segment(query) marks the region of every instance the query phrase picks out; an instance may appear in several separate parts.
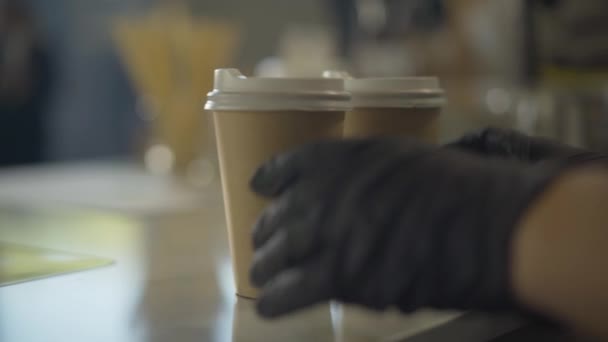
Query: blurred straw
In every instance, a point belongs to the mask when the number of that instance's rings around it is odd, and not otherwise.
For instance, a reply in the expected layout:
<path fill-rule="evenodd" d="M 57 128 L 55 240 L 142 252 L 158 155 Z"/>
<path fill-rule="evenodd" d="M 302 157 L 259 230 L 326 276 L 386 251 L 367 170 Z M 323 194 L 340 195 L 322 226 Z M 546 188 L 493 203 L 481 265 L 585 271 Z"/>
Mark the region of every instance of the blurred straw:
<path fill-rule="evenodd" d="M 171 95 L 174 75 L 174 66 L 172 62 L 170 37 L 167 32 L 152 23 L 142 20 L 131 19 L 118 21 L 114 31 L 114 35 L 120 54 L 128 68 L 130 76 L 141 94 L 151 98 L 156 110 L 161 110 L 166 104 Z"/>
<path fill-rule="evenodd" d="M 143 18 L 124 18 L 117 21 L 114 31 L 114 36 L 123 59 L 139 92 L 153 107 L 155 114 L 151 132 L 153 139 L 167 145 L 174 154 L 174 170 L 181 173 L 187 169 L 189 163 L 200 157 L 201 152 L 208 153 L 211 140 L 210 135 L 211 129 L 203 113 L 202 106 L 205 95 L 212 87 L 214 68 L 229 66 L 237 43 L 237 31 L 234 26 L 220 21 L 204 18 L 193 18 L 184 7 L 172 6 L 164 10 L 155 10 Z"/>

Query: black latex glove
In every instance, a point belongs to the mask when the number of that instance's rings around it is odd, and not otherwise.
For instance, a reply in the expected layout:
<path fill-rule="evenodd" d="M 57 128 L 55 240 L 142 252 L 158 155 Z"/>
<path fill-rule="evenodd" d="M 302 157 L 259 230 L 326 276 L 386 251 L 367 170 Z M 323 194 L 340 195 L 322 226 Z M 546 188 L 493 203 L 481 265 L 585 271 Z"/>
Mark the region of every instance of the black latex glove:
<path fill-rule="evenodd" d="M 534 163 L 551 159 L 564 161 L 571 164 L 576 164 L 606 159 L 606 155 L 601 154 L 579 148 L 566 145 L 545 138 L 528 136 L 517 131 L 495 128 L 487 128 L 482 130 L 464 135 L 463 137 L 447 145 L 450 147 L 460 148 L 466 151 L 475 153 L 482 156 L 489 157 L 500 157 L 517 159 L 521 161 Z"/>
<path fill-rule="evenodd" d="M 262 288 L 258 304 L 259 313 L 267 317 L 275 317 L 331 298 L 380 310 L 393 306 L 407 312 L 423 307 L 498 310 L 516 307 L 511 291 L 509 253 L 511 236 L 519 218 L 533 200 L 561 170 L 561 166 L 542 163 L 533 164 L 498 158 L 488 159 L 454 149 L 438 148 L 401 140 L 382 139 L 329 141 L 312 144 L 272 159 L 258 170 L 251 182 L 252 190 L 263 196 L 274 199 L 254 227 L 255 254 L 251 274 L 252 282 Z"/>

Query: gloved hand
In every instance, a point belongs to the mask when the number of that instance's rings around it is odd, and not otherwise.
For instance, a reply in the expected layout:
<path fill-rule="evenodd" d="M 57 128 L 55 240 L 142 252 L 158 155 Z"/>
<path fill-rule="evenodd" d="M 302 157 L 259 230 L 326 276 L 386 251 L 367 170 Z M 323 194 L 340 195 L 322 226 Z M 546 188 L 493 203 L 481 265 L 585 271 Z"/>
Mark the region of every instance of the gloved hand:
<path fill-rule="evenodd" d="M 496 158 L 488 159 L 454 149 L 435 147 L 396 139 L 378 138 L 374 139 L 329 141 L 311 144 L 275 158 L 261 166 L 251 181 L 253 191 L 273 200 L 255 225 L 253 234 L 255 253 L 251 273 L 252 282 L 263 289 L 257 304 L 259 313 L 267 317 L 276 317 L 313 304 L 333 299 L 381 310 L 393 306 L 407 312 L 423 307 L 495 310 L 517 307 L 512 291 L 509 271 L 511 235 L 526 208 L 562 170 L 562 165 L 546 163 L 531 164 L 509 159 Z"/>
<path fill-rule="evenodd" d="M 482 130 L 464 135 L 463 137 L 447 145 L 448 147 L 457 148 L 486 157 L 498 157 L 516 159 L 525 162 L 533 163 L 552 159 L 559 160 L 572 164 L 579 164 L 604 159 L 608 159 L 606 155 L 559 143 L 545 138 L 528 136 L 517 131 L 495 128 L 487 128 Z"/>

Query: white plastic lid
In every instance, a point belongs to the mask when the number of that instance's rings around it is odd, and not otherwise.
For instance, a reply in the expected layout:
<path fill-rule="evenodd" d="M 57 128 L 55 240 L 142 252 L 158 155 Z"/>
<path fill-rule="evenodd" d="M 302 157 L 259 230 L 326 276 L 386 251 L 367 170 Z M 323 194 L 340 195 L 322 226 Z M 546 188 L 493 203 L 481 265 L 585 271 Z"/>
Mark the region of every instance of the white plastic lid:
<path fill-rule="evenodd" d="M 215 69 L 214 90 L 208 93 L 205 109 L 218 111 L 247 110 L 259 111 L 264 110 L 338 111 L 344 111 L 350 109 L 350 94 L 344 90 L 344 80 L 336 78 L 251 78 L 245 77 L 238 69 Z"/>
<path fill-rule="evenodd" d="M 352 97 L 351 103 L 352 107 L 359 108 L 435 108 L 443 106 L 445 102 L 444 92 L 440 85 L 437 77 L 405 77 L 383 78 L 353 78 L 347 73 L 339 71 L 325 71 L 322 76 L 329 78 L 340 78 L 344 79 L 346 91 L 351 93 Z"/>

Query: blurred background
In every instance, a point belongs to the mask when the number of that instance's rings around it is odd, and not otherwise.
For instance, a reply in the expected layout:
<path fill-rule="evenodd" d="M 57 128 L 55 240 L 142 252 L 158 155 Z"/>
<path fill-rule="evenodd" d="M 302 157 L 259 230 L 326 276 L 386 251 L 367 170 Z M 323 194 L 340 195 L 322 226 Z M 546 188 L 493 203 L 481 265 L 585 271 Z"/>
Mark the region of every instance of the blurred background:
<path fill-rule="evenodd" d="M 148 170 L 157 173 L 197 174 L 203 183 L 213 165 L 213 132 L 201 108 L 206 93 L 211 87 L 213 68 L 237 67 L 247 74 L 270 76 L 318 76 L 323 69 L 345 69 L 358 76 L 439 75 L 449 101 L 442 120 L 442 139 L 451 139 L 467 130 L 489 125 L 517 128 L 526 132 L 550 136 L 570 143 L 601 149 L 608 146 L 605 130 L 608 125 L 605 90 L 608 55 L 608 5 L 602 0 L 321 0 L 297 1 L 271 0 L 177 1 L 145 0 L 0 0 L 0 166 L 32 163 L 121 157 L 139 159 Z"/>
<path fill-rule="evenodd" d="M 0 0 L 0 341 L 241 341 L 266 340 L 269 333 L 292 337 L 295 331 L 305 341 L 327 340 L 334 330 L 337 340 L 382 340 L 406 330 L 427 329 L 446 317 L 433 315 L 376 317 L 363 315 L 349 323 L 328 320 L 328 313 L 286 323 L 283 328 L 260 321 L 247 301 L 235 301 L 212 125 L 203 108 L 206 93 L 211 89 L 214 68 L 235 67 L 246 75 L 319 77 L 324 69 L 345 70 L 358 77 L 427 75 L 439 77 L 448 99 L 440 121 L 440 140 L 447 141 L 469 131 L 491 125 L 514 129 L 600 150 L 608 150 L 608 0 L 85 0 Z M 94 270 L 12 286 L 13 283 L 86 269 Z M 473 326 L 494 335 L 495 321 L 482 320 Z M 475 329 L 465 321 L 463 332 Z"/>

